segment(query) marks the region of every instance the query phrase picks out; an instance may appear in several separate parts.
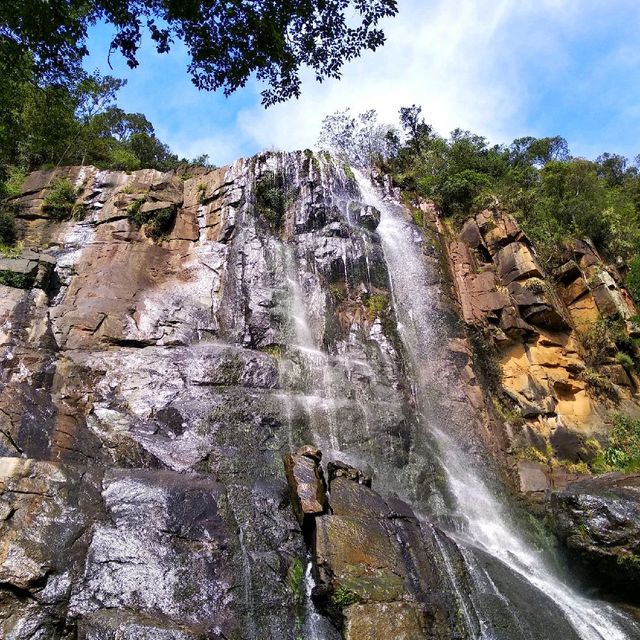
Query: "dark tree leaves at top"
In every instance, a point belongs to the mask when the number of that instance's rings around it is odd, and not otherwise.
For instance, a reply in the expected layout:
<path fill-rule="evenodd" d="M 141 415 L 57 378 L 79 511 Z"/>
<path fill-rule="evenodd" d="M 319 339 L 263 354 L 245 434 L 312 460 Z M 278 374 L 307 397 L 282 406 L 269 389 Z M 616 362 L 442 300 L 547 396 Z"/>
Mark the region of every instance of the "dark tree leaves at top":
<path fill-rule="evenodd" d="M 397 0 L 96 0 L 4 0 L 0 5 L 0 55 L 5 58 L 31 53 L 41 76 L 49 81 L 67 78 L 77 70 L 86 52 L 87 27 L 100 21 L 110 24 L 116 30 L 110 47 L 124 56 L 130 67 L 136 67 L 143 31 L 147 28 L 159 53 L 167 52 L 178 41 L 183 41 L 190 55 L 189 72 L 197 88 L 209 90 L 222 89 L 227 95 L 244 86 L 252 75 L 267 85 L 262 93 L 263 103 L 268 105 L 300 95 L 300 68 L 306 66 L 312 69 L 317 80 L 339 77 L 342 64 L 368 50 L 374 50 L 384 43 L 384 34 L 378 26 L 381 20 L 397 13 Z"/>

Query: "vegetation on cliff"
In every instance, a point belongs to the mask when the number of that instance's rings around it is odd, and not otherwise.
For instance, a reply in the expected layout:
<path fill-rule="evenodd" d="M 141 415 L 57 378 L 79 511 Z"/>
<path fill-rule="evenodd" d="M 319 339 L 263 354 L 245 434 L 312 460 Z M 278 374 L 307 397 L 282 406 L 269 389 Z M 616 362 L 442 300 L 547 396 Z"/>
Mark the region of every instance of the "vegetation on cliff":
<path fill-rule="evenodd" d="M 375 166 L 392 175 L 395 183 L 405 191 L 434 201 L 446 216 L 462 220 L 475 211 L 494 206 L 513 214 L 529 237 L 534 241 L 539 257 L 549 267 L 558 266 L 564 244 L 572 238 L 588 237 L 607 258 L 614 260 L 619 258 L 627 264 L 626 277 L 630 293 L 640 301 L 640 206 L 640 155 L 632 162 L 618 154 L 604 153 L 593 161 L 571 156 L 566 140 L 560 136 L 543 138 L 521 137 L 506 145 L 491 145 L 485 137 L 457 128 L 447 138 L 440 135 L 421 117 L 421 108 L 414 106 L 400 109 L 399 126 L 380 125 L 375 112 L 369 111 L 355 117 L 344 111 L 325 118 L 320 141 L 322 145 L 343 153 L 352 162 L 361 166 Z"/>

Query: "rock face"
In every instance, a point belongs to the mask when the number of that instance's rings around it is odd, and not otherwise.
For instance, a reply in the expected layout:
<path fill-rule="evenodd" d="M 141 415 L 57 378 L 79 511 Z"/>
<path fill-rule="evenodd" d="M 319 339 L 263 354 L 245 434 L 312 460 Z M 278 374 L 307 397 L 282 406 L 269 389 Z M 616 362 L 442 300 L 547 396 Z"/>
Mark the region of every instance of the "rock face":
<path fill-rule="evenodd" d="M 449 497 L 440 458 L 422 420 L 409 362 L 400 335 L 380 233 L 386 208 L 366 202 L 351 175 L 324 153 L 263 154 L 227 167 L 184 176 L 148 170 L 127 173 L 75 167 L 32 173 L 16 201 L 24 253 L 1 265 L 0 273 L 27 274 L 27 279 L 7 275 L 0 288 L 0 636 L 9 640 L 221 640 L 419 638 L 476 638 L 487 629 L 504 639 L 553 635 L 571 640 L 577 635 L 554 601 L 465 536 L 463 523 L 446 519 Z M 537 289 L 535 256 L 514 224 L 478 218 L 459 243 L 466 282 L 475 279 L 478 303 L 463 307 L 504 324 L 504 334 L 529 337 L 539 345 L 518 357 L 535 360 L 539 371 L 565 370 L 554 384 L 566 397 L 574 380 L 570 338 L 561 362 L 550 360 L 559 339 L 535 323 L 570 322 L 558 301 Z M 429 266 L 434 345 L 419 378 L 432 385 L 429 403 L 448 431 L 466 444 L 469 456 L 484 460 L 479 441 L 495 438 L 453 299 L 445 293 L 438 252 L 400 206 L 413 246 Z M 64 177 L 76 184 L 83 220 L 52 220 L 42 206 L 51 183 Z M 530 404 L 532 416 L 558 414 L 561 400 L 513 387 Z M 500 255 L 500 269 L 475 269 L 473 253 Z M 616 298 L 604 277 L 602 298 Z"/>
<path fill-rule="evenodd" d="M 583 480 L 569 484 L 566 488 L 550 495 L 549 510 L 557 534 L 576 559 L 585 567 L 591 577 L 596 577 L 605 593 L 614 592 L 635 603 L 640 603 L 640 474 L 625 475 L 619 474 L 608 474 Z"/>
<path fill-rule="evenodd" d="M 481 329 L 486 343 L 479 359 L 486 359 L 488 350 L 494 352 L 495 365 L 500 367 L 500 383 L 494 391 L 498 423 L 506 424 L 503 447 L 516 454 L 534 452 L 530 459 L 520 460 L 515 466 L 521 490 L 536 496 L 578 478 L 573 470 L 586 461 L 585 444 L 589 439 L 604 441 L 611 423 L 611 412 L 640 417 L 637 375 L 614 359 L 618 349 L 613 345 L 593 363 L 584 347 L 584 334 L 612 319 L 627 326 L 623 331 L 630 336 L 635 330 L 628 320 L 637 313 L 632 301 L 619 284 L 621 280 L 615 266 L 607 265 L 588 241 L 574 241 L 564 256 L 565 262 L 550 273 L 543 269 L 529 240 L 511 217 L 499 211 L 487 210 L 468 220 L 448 244 L 449 262 L 463 317 L 468 325 Z"/>
<path fill-rule="evenodd" d="M 324 155 L 268 154 L 189 177 L 144 170 L 129 174 L 79 166 L 30 174 L 17 201 L 24 254 L 3 262 L 1 273 L 26 274 L 28 279 L 7 276 L 0 285 L 0 470 L 0 636 L 13 640 L 133 638 L 295 639 L 306 616 L 296 572 L 306 553 L 303 531 L 292 510 L 281 458 L 307 442 L 318 442 L 331 463 L 337 456 L 375 473 L 382 486 L 426 505 L 436 476 L 422 439 L 398 342 L 385 262 L 376 228 L 381 212 L 362 201 L 356 184 Z M 325 518 L 329 537 L 363 527 L 357 516 L 329 514 L 315 452 L 305 450 L 292 458 L 287 475 L 298 486 L 300 501 L 293 501 L 298 518 Z M 392 517 L 384 513 L 370 516 L 378 525 L 379 555 L 395 548 L 391 566 L 379 565 L 380 582 L 370 582 L 367 615 L 383 617 L 389 605 L 411 626 L 423 624 L 417 598 L 380 602 L 381 589 L 405 589 L 407 578 L 391 536 Z M 84 220 L 51 220 L 42 206 L 50 185 L 60 177 L 76 184 Z M 441 370 L 456 372 L 469 366 L 469 355 L 454 344 L 442 354 Z M 361 616 L 365 603 L 355 603 L 344 632 L 354 639 L 370 623 Z M 351 482 L 348 464 L 331 466 L 332 483 Z"/>

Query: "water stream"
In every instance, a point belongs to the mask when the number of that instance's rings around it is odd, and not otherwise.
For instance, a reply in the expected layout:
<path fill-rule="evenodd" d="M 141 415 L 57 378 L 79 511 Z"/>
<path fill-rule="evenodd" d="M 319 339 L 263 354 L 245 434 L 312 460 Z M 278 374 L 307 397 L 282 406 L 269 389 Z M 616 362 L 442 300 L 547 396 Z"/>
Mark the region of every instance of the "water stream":
<path fill-rule="evenodd" d="M 463 522 L 451 535 L 467 552 L 463 554 L 471 582 L 482 580 L 484 585 L 477 584 L 476 588 L 490 589 L 499 598 L 509 602 L 510 594 L 501 592 L 488 573 L 484 575 L 473 563 L 474 549 L 488 556 L 528 582 L 533 598 L 538 591 L 553 601 L 574 630 L 577 637 L 586 640 L 620 640 L 640 636 L 640 628 L 613 607 L 605 603 L 587 599 L 574 591 L 551 568 L 543 553 L 529 545 L 508 516 L 505 506 L 492 489 L 490 474 L 478 457 L 461 448 L 462 437 L 449 422 L 446 415 L 432 402 L 434 388 L 441 384 L 432 363 L 437 361 L 438 351 L 445 347 L 446 331 L 442 331 L 444 319 L 438 311 L 437 291 L 428 284 L 435 280 L 424 257 L 420 235 L 400 205 L 382 196 L 364 175 L 355 173 L 365 203 L 376 207 L 382 214 L 378 229 L 390 275 L 399 331 L 413 370 L 421 422 L 438 445 L 440 465 L 446 476 L 448 488 L 453 498 L 450 509 L 453 520 Z M 491 611 L 482 611 L 482 604 L 470 596 L 461 605 L 470 627 L 470 607 L 477 611 L 481 638 L 503 637 L 492 628 Z M 518 618 L 516 605 L 511 603 L 514 615 Z M 532 637 L 524 631 L 521 637 Z"/>

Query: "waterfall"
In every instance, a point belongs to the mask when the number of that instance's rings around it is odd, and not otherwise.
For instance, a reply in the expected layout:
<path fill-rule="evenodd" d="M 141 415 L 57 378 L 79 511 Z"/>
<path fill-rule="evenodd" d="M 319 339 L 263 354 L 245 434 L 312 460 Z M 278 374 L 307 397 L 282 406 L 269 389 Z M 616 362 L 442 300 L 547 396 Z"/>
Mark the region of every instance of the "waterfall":
<path fill-rule="evenodd" d="M 507 567 L 510 571 L 524 579 L 534 599 L 536 593 L 543 593 L 556 604 L 579 638 L 586 640 L 621 640 L 632 637 L 640 637 L 640 628 L 608 604 L 587 599 L 577 593 L 549 568 L 547 559 L 525 541 L 524 537 L 509 520 L 505 505 L 500 501 L 491 486 L 490 472 L 474 452 L 462 450 L 463 436 L 432 400 L 434 391 L 447 394 L 446 381 L 438 379 L 439 373 L 431 364 L 446 345 L 447 336 L 442 314 L 438 312 L 438 293 L 432 284 L 434 277 L 423 254 L 420 235 L 401 205 L 382 197 L 368 179 L 360 173 L 355 174 L 364 202 L 377 208 L 381 214 L 381 222 L 378 228 L 391 281 L 395 309 L 398 317 L 398 328 L 413 374 L 422 426 L 436 442 L 440 465 L 444 472 L 452 499 L 449 509 L 451 518 L 464 524 L 448 534 L 468 552 L 463 554 L 470 581 L 474 583 L 474 570 L 467 553 L 474 555 L 474 550 Z M 484 612 L 472 597 L 468 605 L 463 603 L 463 610 L 470 626 L 470 607 L 477 611 L 483 638 L 504 637 L 490 631 L 490 612 Z M 483 578 L 499 598 L 509 601 L 510 593 L 500 591 L 488 574 Z M 521 637 L 533 637 L 524 632 Z M 476 583 L 480 575 L 476 570 Z"/>

